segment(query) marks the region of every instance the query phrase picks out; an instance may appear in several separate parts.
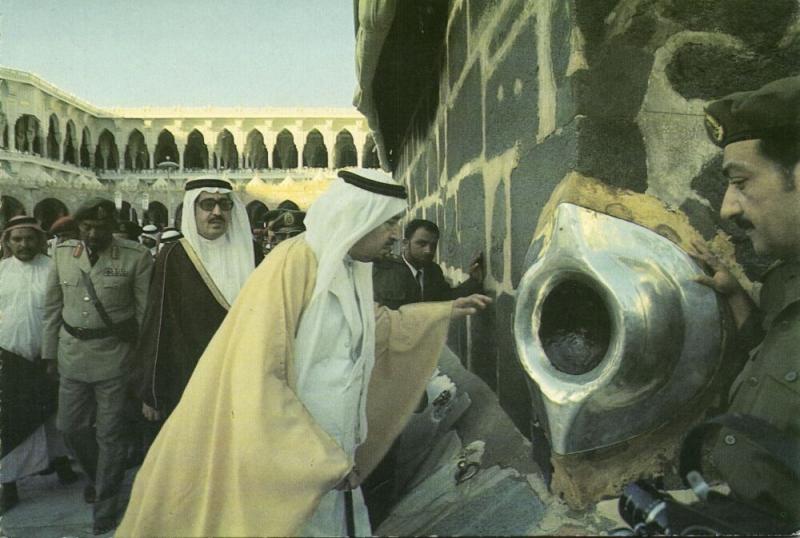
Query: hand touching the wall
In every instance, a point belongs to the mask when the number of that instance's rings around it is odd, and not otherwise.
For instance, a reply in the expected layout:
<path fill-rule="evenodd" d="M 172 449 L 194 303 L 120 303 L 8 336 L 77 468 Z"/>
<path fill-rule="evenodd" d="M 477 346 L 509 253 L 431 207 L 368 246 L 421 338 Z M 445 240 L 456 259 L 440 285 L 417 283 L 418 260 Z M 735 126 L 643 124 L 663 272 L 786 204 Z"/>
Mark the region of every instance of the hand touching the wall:
<path fill-rule="evenodd" d="M 459 298 L 454 300 L 451 315 L 451 320 L 455 320 L 463 318 L 470 315 L 473 315 L 480 311 L 485 309 L 488 305 L 492 303 L 492 299 L 487 296 L 479 294 L 473 294 L 466 297 Z"/>
<path fill-rule="evenodd" d="M 697 251 L 691 255 L 709 274 L 696 277 L 695 281 L 711 288 L 726 298 L 730 306 L 737 328 L 741 327 L 756 308 L 755 304 L 736 278 L 724 264 L 708 248 L 705 244 L 696 241 L 692 244 Z"/>

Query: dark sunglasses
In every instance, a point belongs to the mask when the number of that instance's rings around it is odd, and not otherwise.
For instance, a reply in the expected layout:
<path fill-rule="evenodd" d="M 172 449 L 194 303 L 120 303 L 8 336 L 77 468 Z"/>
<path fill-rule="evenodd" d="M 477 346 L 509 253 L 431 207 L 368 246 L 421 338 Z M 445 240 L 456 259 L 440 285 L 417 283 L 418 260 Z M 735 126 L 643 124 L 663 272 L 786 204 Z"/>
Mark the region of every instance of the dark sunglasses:
<path fill-rule="evenodd" d="M 207 198 L 196 203 L 202 210 L 210 212 L 214 210 L 214 207 L 218 205 L 222 211 L 229 211 L 233 208 L 234 204 L 233 200 L 226 198 L 221 198 L 217 199 L 213 198 Z"/>

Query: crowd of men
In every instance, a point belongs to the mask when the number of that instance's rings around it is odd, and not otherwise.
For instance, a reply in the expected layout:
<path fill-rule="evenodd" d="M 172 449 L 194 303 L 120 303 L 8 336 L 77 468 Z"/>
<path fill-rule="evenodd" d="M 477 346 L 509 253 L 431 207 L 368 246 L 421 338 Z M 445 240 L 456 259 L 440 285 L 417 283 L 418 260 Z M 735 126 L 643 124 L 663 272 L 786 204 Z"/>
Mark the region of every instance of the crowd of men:
<path fill-rule="evenodd" d="M 47 234 L 34 217 L 12 217 L 3 229 L 0 269 L 0 357 L 2 367 L 2 446 L 0 507 L 6 512 L 19 502 L 16 481 L 35 472 L 55 472 L 64 485 L 78 480 L 67 455 L 73 456 L 88 477 L 83 498 L 92 505 L 95 535 L 117 528 L 120 536 L 183 535 L 369 535 L 393 499 L 378 498 L 380 490 L 365 482 L 366 504 L 360 486 L 366 478 L 391 481 L 392 446 L 410 415 L 418 409 L 443 345 L 449 321 L 478 313 L 492 302 L 483 292 L 484 265 L 482 252 L 468 265 L 466 282 L 453 288 L 434 261 L 440 234 L 435 222 L 410 219 L 401 238 L 399 223 L 407 210 L 406 189 L 381 170 L 341 170 L 337 181 L 305 212 L 287 200 L 253 229 L 244 206 L 229 181 L 212 178 L 187 181 L 178 229 L 162 229 L 120 221 L 112 200 L 90 199 L 72 215 L 56 221 Z M 795 446 L 800 433 L 799 360 L 800 327 L 800 76 L 723 98 L 708 105 L 706 123 L 711 139 L 724 149 L 723 173 L 729 178 L 721 213 L 745 229 L 756 251 L 780 260 L 766 275 L 758 306 L 713 254 L 700 244 L 696 255 L 710 268 L 705 282 L 729 300 L 744 346 L 755 351 L 731 390 L 730 411 L 755 417 Z M 800 521 L 796 457 L 783 467 L 755 454 L 762 448 L 727 422 L 714 447 L 715 460 L 735 495 L 791 521 Z M 138 449 L 144 455 L 126 512 L 119 499 L 126 465 Z M 393 255 L 393 246 L 402 239 L 402 251 Z"/>

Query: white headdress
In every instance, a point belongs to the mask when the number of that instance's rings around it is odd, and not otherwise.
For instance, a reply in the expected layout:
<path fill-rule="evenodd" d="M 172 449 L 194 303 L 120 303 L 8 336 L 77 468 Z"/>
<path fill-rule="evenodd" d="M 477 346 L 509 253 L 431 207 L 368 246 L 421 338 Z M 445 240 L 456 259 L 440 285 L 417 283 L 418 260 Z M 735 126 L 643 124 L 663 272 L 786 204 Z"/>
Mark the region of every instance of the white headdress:
<path fill-rule="evenodd" d="M 304 381 L 314 379 L 313 371 L 325 366 L 317 361 L 329 355 L 331 342 L 321 337 L 332 312 L 339 310 L 333 289 L 337 282 L 353 282 L 357 308 L 360 313 L 361 325 L 354 334 L 360 340 L 353 342 L 353 350 L 358 350 L 349 379 L 341 381 L 348 387 L 358 378 L 369 379 L 375 358 L 375 325 L 372 280 L 372 264 L 353 261 L 347 254 L 357 241 L 388 220 L 406 209 L 405 189 L 384 172 L 377 170 L 354 169 L 339 171 L 340 178 L 311 205 L 305 220 L 306 227 L 305 240 L 316 255 L 318 264 L 316 282 L 311 301 L 302 316 L 296 338 L 295 370 L 297 375 L 298 393 L 315 415 L 320 420 L 318 406 L 306 400 L 313 397 L 314 384 Z M 366 398 L 361 398 L 358 416 L 360 439 L 352 440 L 357 442 L 366 438 Z M 338 413 L 337 406 L 332 403 L 324 413 L 332 416 Z M 347 439 L 340 438 L 343 448 L 348 452 L 354 448 Z M 325 428 L 326 418 L 321 423 Z"/>
<path fill-rule="evenodd" d="M 186 182 L 181 223 L 181 232 L 194 249 L 217 287 L 231 305 L 255 266 L 252 234 L 245 206 L 233 192 L 233 186 L 227 180 L 213 179 L 200 179 Z M 194 208 L 196 200 L 202 192 L 218 194 L 230 194 L 234 204 L 227 229 L 224 235 L 214 240 L 207 239 L 198 234 Z"/>

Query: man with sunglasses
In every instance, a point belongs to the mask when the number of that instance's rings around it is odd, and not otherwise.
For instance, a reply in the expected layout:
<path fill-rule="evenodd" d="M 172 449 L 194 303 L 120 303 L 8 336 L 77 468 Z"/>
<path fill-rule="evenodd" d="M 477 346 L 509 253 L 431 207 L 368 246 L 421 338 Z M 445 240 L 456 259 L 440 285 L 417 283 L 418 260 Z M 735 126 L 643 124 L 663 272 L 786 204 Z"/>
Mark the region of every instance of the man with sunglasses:
<path fill-rule="evenodd" d="M 230 308 L 245 281 L 263 256 L 253 241 L 245 207 L 233 191 L 233 186 L 229 181 L 217 179 L 199 179 L 186 182 L 181 227 L 183 237 L 175 242 L 166 243 L 157 256 L 151 292 L 142 333 L 143 337 L 135 355 L 134 388 L 142 402 L 142 412 L 146 419 L 155 422 L 166 418 L 178 403 L 199 358 Z"/>

